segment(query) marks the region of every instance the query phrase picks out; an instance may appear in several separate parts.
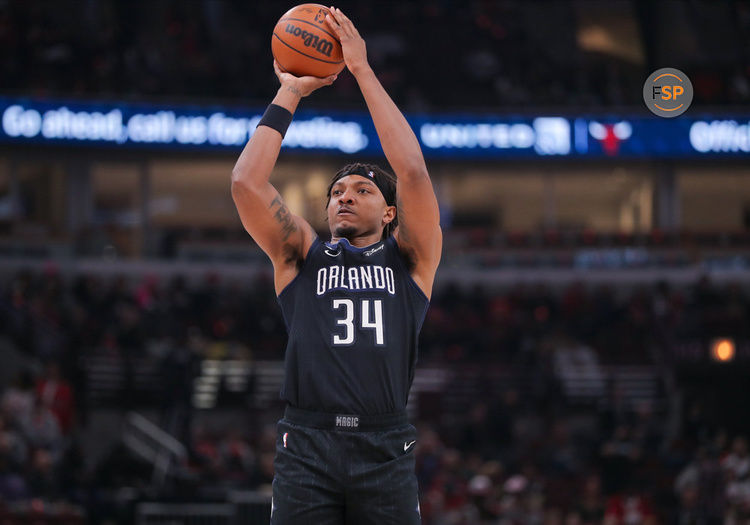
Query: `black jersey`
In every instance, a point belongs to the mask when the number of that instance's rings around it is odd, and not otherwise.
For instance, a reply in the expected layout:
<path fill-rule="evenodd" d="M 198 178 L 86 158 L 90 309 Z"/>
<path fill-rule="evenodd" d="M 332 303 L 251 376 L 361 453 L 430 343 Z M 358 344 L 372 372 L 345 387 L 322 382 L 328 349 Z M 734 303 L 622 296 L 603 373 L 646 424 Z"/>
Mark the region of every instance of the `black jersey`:
<path fill-rule="evenodd" d="M 413 280 L 394 238 L 389 238 L 364 248 L 353 247 L 345 238 L 334 245 L 315 239 L 297 276 L 278 296 L 289 336 L 285 358 L 285 379 L 281 397 L 294 407 L 321 412 L 371 415 L 396 412 L 405 408 L 416 365 L 418 336 L 430 301 Z"/>

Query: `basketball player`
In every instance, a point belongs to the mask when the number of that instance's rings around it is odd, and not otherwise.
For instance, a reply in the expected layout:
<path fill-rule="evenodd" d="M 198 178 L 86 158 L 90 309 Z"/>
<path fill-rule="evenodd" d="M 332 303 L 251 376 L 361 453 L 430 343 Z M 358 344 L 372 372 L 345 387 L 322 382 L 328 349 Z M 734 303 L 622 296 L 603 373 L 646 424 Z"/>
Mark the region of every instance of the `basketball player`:
<path fill-rule="evenodd" d="M 404 118 L 367 63 L 365 43 L 350 20 L 338 9 L 331 8 L 327 19 L 341 41 L 346 65 L 358 82 L 395 178 L 375 165 L 352 163 L 335 174 L 328 190 L 327 216 L 332 239 L 323 243 L 305 220 L 291 213 L 269 180 L 284 134 L 301 99 L 320 87 L 331 84 L 336 78 L 294 77 L 273 64 L 281 86 L 238 160 L 232 174 L 232 195 L 245 228 L 273 262 L 276 290 L 289 334 L 285 358 L 285 380 L 281 395 L 288 403 L 283 419 L 279 421 L 271 515 L 272 525 L 308 524 L 412 524 L 421 522 L 414 465 L 415 428 L 406 421 L 405 408 L 417 358 L 417 337 L 427 309 L 442 244 L 438 207 L 418 141 Z"/>

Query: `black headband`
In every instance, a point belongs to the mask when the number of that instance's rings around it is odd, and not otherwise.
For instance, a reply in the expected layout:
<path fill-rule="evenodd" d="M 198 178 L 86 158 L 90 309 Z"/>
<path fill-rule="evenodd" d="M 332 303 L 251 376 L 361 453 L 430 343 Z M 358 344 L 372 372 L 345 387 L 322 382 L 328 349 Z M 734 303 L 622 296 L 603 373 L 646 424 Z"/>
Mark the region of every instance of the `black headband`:
<path fill-rule="evenodd" d="M 374 171 L 366 169 L 365 167 L 356 167 L 348 171 L 344 172 L 333 179 L 331 186 L 344 177 L 350 175 L 359 175 L 374 182 L 382 194 L 388 206 L 395 206 L 396 202 L 396 190 L 395 185 L 385 178 Z"/>

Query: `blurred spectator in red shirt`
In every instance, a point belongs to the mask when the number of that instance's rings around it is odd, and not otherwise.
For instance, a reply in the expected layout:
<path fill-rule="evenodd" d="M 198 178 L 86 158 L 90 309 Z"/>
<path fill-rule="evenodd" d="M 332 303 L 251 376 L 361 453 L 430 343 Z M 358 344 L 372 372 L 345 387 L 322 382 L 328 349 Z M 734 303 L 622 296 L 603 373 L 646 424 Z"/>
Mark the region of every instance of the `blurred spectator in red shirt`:
<path fill-rule="evenodd" d="M 633 491 L 627 491 L 627 492 L 610 497 L 607 503 L 603 524 L 606 525 L 656 525 L 657 523 L 654 513 L 646 497 Z"/>
<path fill-rule="evenodd" d="M 63 435 L 67 435 L 71 428 L 73 422 L 74 410 L 74 401 L 72 388 L 66 380 L 60 376 L 59 366 L 53 362 L 48 364 L 44 376 L 37 381 L 36 388 L 36 394 L 43 404 L 49 408 L 56 418 L 61 431 Z"/>

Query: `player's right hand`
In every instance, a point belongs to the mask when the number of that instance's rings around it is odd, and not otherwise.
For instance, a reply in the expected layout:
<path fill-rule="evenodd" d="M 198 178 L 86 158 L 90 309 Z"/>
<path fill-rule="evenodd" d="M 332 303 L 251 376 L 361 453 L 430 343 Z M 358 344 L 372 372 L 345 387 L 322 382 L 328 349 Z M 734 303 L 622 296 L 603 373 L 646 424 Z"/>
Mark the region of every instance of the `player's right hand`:
<path fill-rule="evenodd" d="M 341 43 L 343 55 L 346 65 L 352 74 L 356 77 L 360 71 L 369 69 L 365 42 L 352 22 L 340 9 L 332 6 L 326 16 L 327 21 Z"/>
<path fill-rule="evenodd" d="M 286 87 L 291 91 L 301 97 L 306 97 L 314 91 L 324 86 L 331 85 L 336 79 L 338 75 L 333 75 L 323 78 L 308 76 L 297 77 L 285 71 L 283 71 L 276 60 L 274 60 L 274 70 L 282 86 Z"/>

